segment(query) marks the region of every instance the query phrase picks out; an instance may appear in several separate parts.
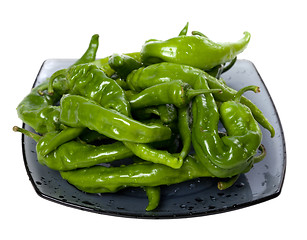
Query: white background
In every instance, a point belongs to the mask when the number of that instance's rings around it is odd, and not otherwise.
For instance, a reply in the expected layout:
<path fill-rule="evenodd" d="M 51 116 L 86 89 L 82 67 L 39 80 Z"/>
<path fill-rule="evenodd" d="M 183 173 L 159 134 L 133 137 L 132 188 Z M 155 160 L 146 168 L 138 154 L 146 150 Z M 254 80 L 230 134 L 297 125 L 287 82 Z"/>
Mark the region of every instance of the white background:
<path fill-rule="evenodd" d="M 300 239 L 306 237 L 306 173 L 307 167 L 305 134 L 306 112 L 306 58 L 307 50 L 305 1 L 294 0 L 290 1 L 223 1 L 169 1 L 165 0 L 145 1 L 76 1 L 32 1 L 2 1 L 0 7 L 0 36 L 1 120 L 1 147 L 0 184 L 1 188 L 0 207 L 1 223 L 0 239 L 97 239 L 244 239 L 285 239 L 289 237 Z M 222 42 L 236 40 L 242 37 L 243 31 L 248 30 L 253 36 L 247 49 L 238 57 L 250 60 L 255 64 L 269 90 L 278 111 L 285 133 L 287 152 L 287 170 L 283 189 L 280 196 L 272 200 L 250 207 L 235 211 L 211 216 L 174 220 L 141 220 L 106 216 L 87 212 L 67 207 L 42 199 L 35 193 L 24 168 L 21 149 L 21 136 L 11 130 L 13 125 L 21 125 L 15 110 L 16 106 L 29 91 L 43 61 L 52 58 L 78 58 L 87 47 L 90 37 L 97 32 L 100 36 L 100 46 L 97 57 L 103 57 L 115 52 L 126 52 L 139 51 L 144 41 L 150 38 L 166 39 L 177 35 L 188 20 L 190 24 L 190 30 L 198 30 L 203 32 L 213 40 Z"/>

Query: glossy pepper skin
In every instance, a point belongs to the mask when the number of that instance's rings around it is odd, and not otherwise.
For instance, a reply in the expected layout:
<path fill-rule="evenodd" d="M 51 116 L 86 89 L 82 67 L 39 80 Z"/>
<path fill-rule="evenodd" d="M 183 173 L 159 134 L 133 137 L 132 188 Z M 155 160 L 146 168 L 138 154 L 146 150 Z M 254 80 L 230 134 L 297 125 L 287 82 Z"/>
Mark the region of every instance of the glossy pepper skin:
<path fill-rule="evenodd" d="M 130 104 L 133 109 L 165 104 L 173 104 L 179 108 L 187 105 L 191 101 L 193 97 L 203 93 L 214 92 L 220 92 L 220 89 L 205 89 L 207 90 L 200 89 L 196 90 L 192 89 L 190 85 L 179 80 L 176 80 L 155 85 L 145 89 L 141 93 L 134 94 L 128 97 Z"/>
<path fill-rule="evenodd" d="M 61 145 L 72 140 L 76 138 L 82 133 L 84 129 L 82 128 L 71 128 L 65 127 L 63 130 L 59 131 L 55 131 L 49 132 L 42 137 L 42 139 L 41 137 L 37 143 L 36 148 L 39 155 L 44 156 L 48 154 L 54 150 Z"/>
<path fill-rule="evenodd" d="M 143 64 L 139 61 L 138 61 L 134 58 L 127 55 L 121 54 L 123 55 L 116 54 L 114 54 L 109 58 L 108 63 L 110 66 L 120 78 L 125 79 L 126 79 L 127 75 L 134 70 L 139 68 L 142 67 Z"/>
<path fill-rule="evenodd" d="M 86 127 L 108 137 L 121 141 L 128 141 L 140 143 L 146 143 L 164 140 L 171 138 L 171 128 L 158 124 L 146 125 L 120 113 L 113 110 L 104 108 L 95 102 L 84 97 L 76 95 L 65 95 L 61 98 L 60 105 L 60 121 L 66 125 L 72 127 Z"/>
<path fill-rule="evenodd" d="M 46 166 L 51 169 L 61 171 L 65 171 L 89 167 L 103 163 L 108 163 L 117 160 L 133 156 L 133 154 L 122 142 L 117 142 L 110 144 L 97 146 L 83 143 L 74 139 L 79 135 L 75 133 L 70 134 L 72 140 L 61 141 L 63 133 L 61 132 L 50 132 L 42 136 L 36 134 L 14 126 L 14 131 L 18 131 L 34 139 L 37 143 L 36 148 L 37 157 L 39 163 Z M 46 151 L 46 147 L 48 147 L 48 151 Z"/>
<path fill-rule="evenodd" d="M 132 109 L 132 114 L 135 119 L 144 120 L 149 119 L 153 116 L 159 116 L 161 121 L 166 124 L 168 124 L 177 120 L 177 108 L 172 104 L 165 104 L 161 105 L 136 109 Z"/>
<path fill-rule="evenodd" d="M 151 187 L 174 184 L 200 177 L 212 177 L 212 176 L 195 157 L 189 155 L 185 160 L 181 168 L 179 169 L 174 169 L 161 164 L 146 162 L 142 162 L 119 167 L 112 167 L 96 166 L 84 169 L 61 172 L 61 176 L 73 185 L 84 192 L 95 193 L 116 192 L 127 187 Z"/>
<path fill-rule="evenodd" d="M 148 144 L 137 143 L 133 143 L 125 141 L 124 143 L 126 147 L 130 149 L 135 155 L 146 161 L 150 161 L 150 162 L 162 164 L 168 166 L 172 168 L 177 169 L 181 167 L 183 163 L 183 158 L 177 154 L 177 156 L 174 154 L 169 153 L 168 151 L 162 150 L 158 150 L 152 147 Z"/>
<path fill-rule="evenodd" d="M 52 131 L 60 130 L 61 124 L 59 121 L 59 108 L 55 105 L 60 99 L 63 94 L 68 90 L 68 86 L 64 78 L 61 77 L 56 80 L 53 87 L 54 88 L 54 92 L 53 96 L 42 93 L 48 89 L 49 80 L 42 83 L 38 86 L 32 89 L 30 93 L 21 101 L 17 108 L 18 117 L 25 123 L 34 129 L 38 133 L 43 134 Z M 78 65 L 78 64 L 91 62 L 95 60 L 98 47 L 99 36 L 96 33 L 91 39 L 89 45 L 87 49 L 80 59 L 75 62 L 72 66 Z"/>
<path fill-rule="evenodd" d="M 178 110 L 178 127 L 179 133 L 181 137 L 182 143 L 182 149 L 180 153 L 180 157 L 184 159 L 190 152 L 192 144 L 192 138 L 190 124 L 190 116 L 189 112 L 190 112 L 189 106 L 184 106 L 186 107 L 180 108 Z"/>
<path fill-rule="evenodd" d="M 205 89 L 207 85 L 212 89 L 220 89 L 223 91 L 220 93 L 213 93 L 216 100 L 222 102 L 228 101 L 233 99 L 237 91 L 231 88 L 221 81 L 213 77 L 207 73 L 199 69 L 189 66 L 180 64 L 164 62 L 165 63 L 160 63 L 151 65 L 147 67 L 142 67 L 139 69 L 132 72 L 127 78 L 127 83 L 129 86 L 129 88 L 135 91 L 140 91 L 146 88 L 162 83 L 176 80 L 180 80 L 189 84 L 194 89 L 198 89 L 195 85 L 199 80 L 201 83 L 200 88 Z M 273 127 L 268 120 L 264 115 L 259 108 L 248 99 L 242 95 L 240 102 L 249 107 L 258 123 L 271 132 L 271 137 L 274 137 L 275 131 Z"/>
<path fill-rule="evenodd" d="M 94 34 L 91 38 L 89 45 L 87 49 L 84 53 L 81 58 L 76 61 L 73 65 L 76 65 L 88 63 L 94 61 L 96 59 L 96 55 L 99 45 L 99 36 L 98 34 Z"/>
<path fill-rule="evenodd" d="M 160 200 L 160 187 L 158 186 L 156 187 L 143 187 L 143 188 L 146 192 L 146 194 L 148 198 L 148 204 L 146 208 L 146 211 L 151 211 L 157 208 L 159 204 Z"/>
<path fill-rule="evenodd" d="M 240 96 L 247 90 L 253 90 L 258 91 L 258 87 L 250 86 L 239 91 L 234 100 L 225 102 L 220 107 L 220 114 L 212 96 L 205 94 L 194 99 L 195 103 L 193 106 L 193 118 L 192 139 L 194 148 L 197 156 L 204 165 L 214 176 L 222 178 L 231 177 L 250 169 L 253 164 L 252 159 L 261 143 L 262 137 L 262 133 L 258 124 L 254 119 L 249 109 L 244 105 L 240 103 Z M 218 131 L 218 124 L 220 116 L 228 135 L 220 138 Z M 204 108 L 197 108 L 196 102 L 201 102 Z"/>
<path fill-rule="evenodd" d="M 90 62 L 94 65 L 95 65 L 103 71 L 104 71 L 107 76 L 110 77 L 115 73 L 115 70 L 111 68 L 111 66 L 109 64 L 109 59 L 110 59 L 112 55 L 107 57 L 95 60 L 96 61 Z M 130 53 L 127 53 L 123 55 L 128 56 L 134 59 L 135 61 L 140 62 L 141 62 L 140 52 L 134 52 Z"/>
<path fill-rule="evenodd" d="M 130 105 L 127 99 L 124 91 L 116 82 L 116 81 L 106 76 L 104 72 L 95 65 L 89 64 L 81 64 L 79 65 L 73 66 L 67 70 L 61 70 L 53 74 L 49 83 L 49 88 L 48 92 L 52 95 L 53 91 L 53 86 L 52 80 L 60 76 L 64 76 L 67 81 L 68 88 L 66 92 L 70 94 L 83 96 L 93 100 L 98 103 L 102 106 L 109 109 L 113 109 L 125 115 L 130 115 Z"/>
<path fill-rule="evenodd" d="M 19 118 L 26 124 L 33 128 L 37 133 L 44 134 L 50 131 L 60 130 L 61 124 L 59 120 L 60 110 L 59 112 L 59 107 L 55 106 L 60 99 L 62 95 L 66 90 L 67 86 L 62 78 L 54 85 L 55 93 L 51 96 L 46 94 L 42 95 L 38 93 L 40 89 L 47 88 L 48 84 L 48 81 L 44 82 L 31 90 L 31 92 L 21 101 L 17 107 L 17 113 Z"/>
<path fill-rule="evenodd" d="M 251 35 L 247 32 L 244 32 L 244 37 L 237 42 L 227 43 L 216 43 L 207 38 L 207 37 L 195 35 L 190 36 L 182 35 L 163 41 L 150 41 L 144 44 L 141 51 L 141 58 L 145 65 L 147 65 L 162 62 L 170 62 L 192 66 L 204 70 L 208 70 L 220 64 L 230 61 L 234 58 L 246 48 L 250 40 Z"/>

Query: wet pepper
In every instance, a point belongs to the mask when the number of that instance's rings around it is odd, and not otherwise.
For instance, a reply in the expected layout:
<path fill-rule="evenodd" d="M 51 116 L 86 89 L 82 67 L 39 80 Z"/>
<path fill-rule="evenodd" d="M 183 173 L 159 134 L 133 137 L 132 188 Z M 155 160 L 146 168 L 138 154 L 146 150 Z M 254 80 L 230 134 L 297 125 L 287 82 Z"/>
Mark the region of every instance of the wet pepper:
<path fill-rule="evenodd" d="M 53 87 L 54 91 L 53 96 L 42 93 L 48 89 L 49 79 L 31 90 L 31 92 L 18 104 L 17 109 L 18 117 L 25 123 L 33 128 L 37 132 L 42 134 L 46 133 L 50 131 L 60 130 L 61 124 L 59 121 L 59 108 L 54 105 L 59 101 L 61 97 L 68 89 L 68 85 L 63 77 L 58 77 L 55 82 Z M 96 53 L 98 49 L 98 44 L 99 36 L 96 34 L 91 37 L 89 45 L 87 49 L 80 59 L 75 62 L 72 66 L 75 66 L 82 63 L 82 64 L 94 61 L 96 57 Z"/>
<path fill-rule="evenodd" d="M 127 55 L 121 54 L 123 55 L 116 54 L 114 54 L 109 58 L 108 63 L 110 66 L 120 78 L 126 79 L 127 75 L 134 70 L 140 68 L 143 64 L 139 61 L 138 61 L 134 58 Z"/>
<path fill-rule="evenodd" d="M 19 131 L 35 140 L 37 142 L 36 149 L 37 157 L 39 163 L 48 167 L 54 170 L 65 171 L 89 167 L 103 163 L 108 163 L 117 160 L 133 156 L 133 153 L 120 142 L 115 142 L 111 144 L 95 146 L 96 145 L 86 144 L 76 140 L 75 139 L 82 130 L 81 128 L 75 129 L 75 128 L 67 130 L 71 133 L 65 133 L 66 140 L 63 142 L 63 132 L 50 132 L 42 136 L 36 134 L 14 126 L 14 131 Z M 69 134 L 70 139 L 66 138 Z"/>
<path fill-rule="evenodd" d="M 212 177 L 212 176 L 195 157 L 189 155 L 185 160 L 181 168 L 179 169 L 174 169 L 161 164 L 146 162 L 142 162 L 119 167 L 112 167 L 96 166 L 84 169 L 75 170 L 73 171 L 61 172 L 61 176 L 80 190 L 91 193 L 95 193 L 116 192 L 127 187 L 151 187 L 174 184 L 200 177 Z"/>
<path fill-rule="evenodd" d="M 116 81 L 106 76 L 104 72 L 95 65 L 89 64 L 80 64 L 72 67 L 68 69 L 63 69 L 53 74 L 49 82 L 49 87 L 48 91 L 51 96 L 53 93 L 53 80 L 60 76 L 64 77 L 67 81 L 68 88 L 64 93 L 69 93 L 74 95 L 78 95 L 86 97 L 98 103 L 102 106 L 109 109 L 113 109 L 125 115 L 130 115 L 130 105 L 127 99 L 124 91 L 116 82 Z"/>
<path fill-rule="evenodd" d="M 227 43 L 216 43 L 204 36 L 194 35 L 190 36 L 182 35 L 163 41 L 150 41 L 144 44 L 141 51 L 141 58 L 144 63 L 148 65 L 161 62 L 169 62 L 183 64 L 206 70 L 208 70 L 223 63 L 230 61 L 236 57 L 236 55 L 244 51 L 248 44 L 251 36 L 249 32 L 244 32 L 244 37 L 237 42 Z"/>
<path fill-rule="evenodd" d="M 245 91 L 250 90 L 258 92 L 260 88 L 253 86 L 249 86 L 238 91 L 233 101 L 224 102 L 220 107 L 220 112 L 219 114 L 214 98 L 207 93 L 194 99 L 195 103 L 193 106 L 193 117 L 194 119 L 192 131 L 192 142 L 198 158 L 213 175 L 221 178 L 232 177 L 236 175 L 249 170 L 253 164 L 252 159 L 261 143 L 262 137 L 262 133 L 258 124 L 253 117 L 250 110 L 244 105 L 240 103 L 241 96 Z M 224 137 L 220 138 L 218 131 L 218 126 L 220 116 L 227 133 Z M 197 108 L 197 102 L 202 104 L 204 108 Z"/>
<path fill-rule="evenodd" d="M 54 85 L 55 92 L 52 96 L 46 95 L 48 94 L 42 95 L 38 92 L 43 88 L 48 88 L 48 81 L 44 82 L 38 86 L 32 89 L 30 93 L 20 102 L 17 108 L 18 117 L 25 123 L 31 127 L 37 132 L 43 134 L 52 131 L 58 130 L 61 128 L 61 124 L 59 120 L 60 110 L 59 112 L 59 107 L 55 106 L 55 105 L 60 99 L 62 95 L 66 90 L 67 86 L 62 78 Z"/>
<path fill-rule="evenodd" d="M 127 83 L 130 89 L 136 91 L 140 91 L 144 89 L 158 84 L 172 81 L 176 80 L 180 80 L 189 84 L 194 89 L 221 89 L 222 92 L 213 93 L 216 100 L 222 102 L 228 101 L 233 99 L 237 91 L 231 88 L 221 81 L 213 77 L 207 73 L 197 68 L 185 65 L 173 63 L 165 62 L 151 65 L 146 67 L 142 67 L 137 70 L 135 70 L 128 75 L 127 79 Z M 248 99 L 242 95 L 240 102 L 249 107 L 258 123 L 271 132 L 271 137 L 274 137 L 275 131 L 273 127 L 268 120 L 257 106 Z M 197 86 L 194 85 L 198 82 L 201 84 Z"/>
<path fill-rule="evenodd" d="M 135 120 L 116 111 L 102 107 L 94 101 L 84 97 L 76 95 L 65 95 L 61 98 L 60 105 L 60 121 L 66 125 L 72 127 L 86 127 L 108 137 L 121 141 L 127 141 L 139 143 L 147 143 L 169 139 L 171 136 L 171 128 L 158 124 L 147 125 Z"/>
<path fill-rule="evenodd" d="M 214 92 L 221 92 L 221 89 L 205 89 L 207 90 L 201 89 L 192 89 L 190 85 L 179 80 L 167 82 L 155 85 L 145 89 L 141 92 L 130 96 L 128 98 L 132 108 L 136 109 L 137 108 L 143 108 L 145 107 L 165 104 L 173 104 L 178 108 L 186 106 L 194 97 L 200 94 Z"/>

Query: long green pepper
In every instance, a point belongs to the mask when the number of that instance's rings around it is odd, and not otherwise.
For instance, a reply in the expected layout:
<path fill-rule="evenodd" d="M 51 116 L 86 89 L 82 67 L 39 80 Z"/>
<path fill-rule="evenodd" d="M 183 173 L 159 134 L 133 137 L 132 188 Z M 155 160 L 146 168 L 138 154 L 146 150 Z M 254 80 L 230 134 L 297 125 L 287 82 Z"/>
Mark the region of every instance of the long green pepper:
<path fill-rule="evenodd" d="M 121 141 L 127 141 L 139 143 L 147 143 L 169 139 L 171 136 L 171 128 L 158 124 L 146 125 L 142 123 L 117 112 L 116 111 L 104 108 L 95 102 L 82 96 L 72 95 L 66 95 L 61 98 L 60 105 L 61 110 L 60 113 L 60 121 L 66 125 L 72 127 L 86 127 L 108 137 Z"/>
<path fill-rule="evenodd" d="M 200 177 L 212 177 L 212 174 L 209 173 L 195 157 L 189 155 L 185 160 L 181 168 L 179 169 L 174 169 L 161 164 L 146 162 L 137 163 L 125 166 L 115 167 L 94 166 L 94 167 L 65 172 L 61 172 L 61 176 L 79 189 L 86 192 L 93 193 L 116 192 L 124 188 L 131 187 L 151 187 L 174 184 Z"/>
<path fill-rule="evenodd" d="M 190 85 L 179 80 L 167 82 L 148 87 L 139 93 L 131 95 L 128 98 L 130 104 L 133 109 L 165 104 L 174 104 L 178 108 L 185 106 L 196 96 L 205 93 L 221 92 L 221 89 L 192 89 Z"/>
<path fill-rule="evenodd" d="M 141 51 L 141 58 L 144 63 L 148 65 L 163 62 L 169 62 L 187 65 L 201 69 L 208 70 L 218 65 L 232 60 L 247 47 L 251 36 L 249 32 L 244 32 L 244 37 L 236 42 L 228 43 L 215 43 L 206 37 L 197 35 L 188 36 L 182 35 L 163 41 L 150 41 L 144 44 Z"/>
<path fill-rule="evenodd" d="M 242 93 L 247 89 L 258 89 L 253 86 L 253 88 L 249 87 L 239 91 L 234 101 L 229 101 L 222 104 L 219 112 L 213 97 L 208 94 L 196 97 L 192 107 L 194 120 L 192 130 L 192 142 L 198 158 L 213 175 L 220 178 L 231 177 L 250 169 L 253 163 L 251 160 L 261 143 L 262 138 L 262 134 L 257 122 L 254 119 L 249 109 L 239 102 Z M 218 131 L 218 124 L 220 116 L 228 135 L 220 138 Z M 202 104 L 202 108 L 198 107 Z"/>
<path fill-rule="evenodd" d="M 61 130 L 61 124 L 59 121 L 59 108 L 55 105 L 60 99 L 63 94 L 68 90 L 68 86 L 64 78 L 58 77 L 55 81 L 53 86 L 54 92 L 53 96 L 42 93 L 48 89 L 49 83 L 49 79 L 32 89 L 30 93 L 21 101 L 17 107 L 18 117 L 25 123 L 31 127 L 37 132 L 41 134 L 44 134 L 50 131 Z M 94 61 L 97 53 L 99 36 L 96 33 L 91 39 L 89 45 L 87 49 L 80 59 L 75 62 L 72 66 L 75 66 L 82 63 L 82 64 Z"/>
<path fill-rule="evenodd" d="M 67 171 L 82 168 L 90 167 L 99 164 L 104 163 L 108 163 L 117 160 L 127 158 L 133 156 L 133 153 L 121 142 L 115 142 L 115 143 L 97 146 L 89 144 L 86 144 L 76 140 L 77 134 L 73 133 L 73 136 L 70 141 L 60 143 L 57 138 L 62 132 L 50 132 L 43 136 L 38 135 L 15 126 L 14 131 L 22 132 L 24 134 L 34 139 L 37 143 L 36 148 L 37 157 L 39 163 L 46 166 L 51 169 L 61 171 Z M 45 147 L 46 142 L 51 144 L 49 145 Z M 49 150 L 50 151 L 46 151 L 46 147 L 49 147 Z M 52 144 L 54 148 L 50 149 L 50 148 Z M 53 145 L 57 144 L 57 146 Z"/>
<path fill-rule="evenodd" d="M 194 85 L 199 81 L 201 81 L 202 85 L 198 87 L 205 89 L 207 84 L 211 89 L 221 89 L 221 93 L 212 93 L 217 101 L 225 102 L 233 99 L 237 92 L 237 91 L 231 88 L 202 70 L 185 65 L 173 63 L 165 62 L 151 65 L 147 67 L 142 67 L 128 75 L 127 79 L 127 83 L 132 90 L 136 91 L 140 91 L 144 89 L 158 84 L 172 81 L 176 80 L 180 80 L 189 84 L 193 89 L 197 89 Z M 275 131 L 273 127 L 268 120 L 257 106 L 248 99 L 242 95 L 240 102 L 249 107 L 258 123 L 271 132 L 271 137 L 274 137 Z"/>

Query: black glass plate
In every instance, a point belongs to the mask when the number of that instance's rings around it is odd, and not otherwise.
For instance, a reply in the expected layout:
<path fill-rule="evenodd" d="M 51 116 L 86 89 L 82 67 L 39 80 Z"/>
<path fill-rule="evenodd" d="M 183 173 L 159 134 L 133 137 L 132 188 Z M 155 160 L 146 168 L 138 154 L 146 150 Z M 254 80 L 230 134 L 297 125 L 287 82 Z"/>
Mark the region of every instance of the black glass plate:
<path fill-rule="evenodd" d="M 115 194 L 90 194 L 81 192 L 61 178 L 59 173 L 39 164 L 37 160 L 35 148 L 36 143 L 28 137 L 22 137 L 22 145 L 25 167 L 31 182 L 38 195 L 46 199 L 68 206 L 97 213 L 119 216 L 141 218 L 177 218 L 209 215 L 238 209 L 256 204 L 276 197 L 280 194 L 284 178 L 286 166 L 286 153 L 285 142 L 281 124 L 272 99 L 253 63 L 246 60 L 238 60 L 232 69 L 222 75 L 228 85 L 237 90 L 248 85 L 256 85 L 260 87 L 262 93 L 246 93 L 247 97 L 255 103 L 263 112 L 275 129 L 276 133 L 275 137 L 271 138 L 269 132 L 262 128 L 263 134 L 263 143 L 267 150 L 267 157 L 261 162 L 256 164 L 248 173 L 241 175 L 237 182 L 229 189 L 220 192 L 217 187 L 217 180 L 209 178 L 201 178 L 175 185 L 162 187 L 161 192 L 161 201 L 159 206 L 156 210 L 149 212 L 145 211 L 148 201 L 145 193 L 142 189 L 134 188 L 126 189 Z M 55 71 L 68 66 L 75 60 L 63 60 L 53 59 L 44 61 L 34 85 L 41 83 Z M 28 125 L 23 126 L 31 131 Z"/>

